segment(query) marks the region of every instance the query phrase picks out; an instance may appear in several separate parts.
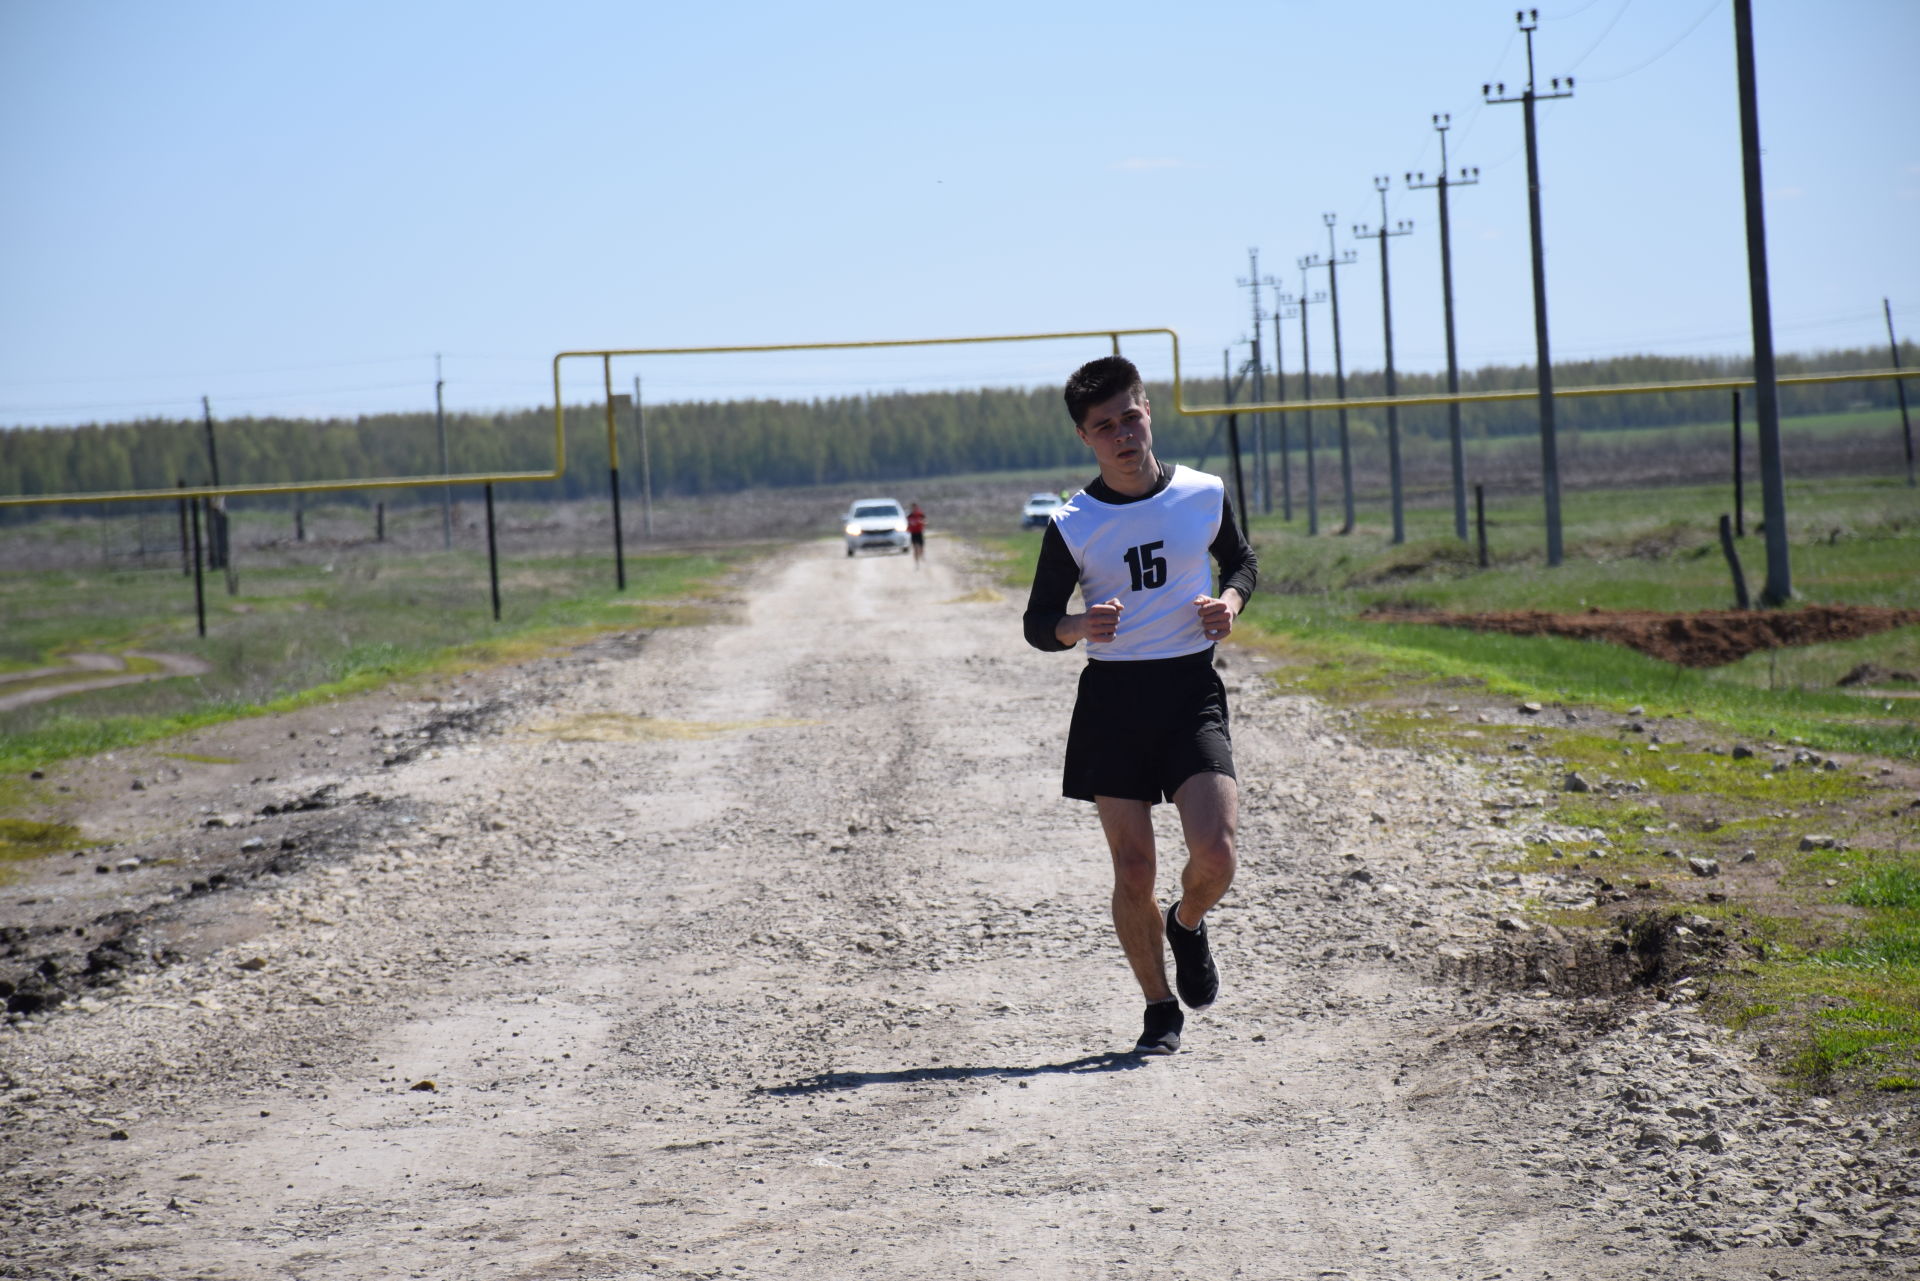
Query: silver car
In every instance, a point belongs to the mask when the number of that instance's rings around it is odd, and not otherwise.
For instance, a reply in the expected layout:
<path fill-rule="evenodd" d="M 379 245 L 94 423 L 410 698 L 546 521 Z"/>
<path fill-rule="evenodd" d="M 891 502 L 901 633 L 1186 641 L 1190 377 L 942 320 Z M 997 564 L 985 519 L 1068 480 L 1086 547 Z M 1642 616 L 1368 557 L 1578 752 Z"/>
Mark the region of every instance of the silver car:
<path fill-rule="evenodd" d="M 1022 528 L 1044 528 L 1058 509 L 1065 505 L 1065 501 L 1059 494 L 1048 492 L 1032 494 L 1022 509 Z"/>
<path fill-rule="evenodd" d="M 850 558 L 863 549 L 886 549 L 904 553 L 910 550 L 906 510 L 896 499 L 885 497 L 859 499 L 849 507 L 844 520 L 845 552 Z"/>

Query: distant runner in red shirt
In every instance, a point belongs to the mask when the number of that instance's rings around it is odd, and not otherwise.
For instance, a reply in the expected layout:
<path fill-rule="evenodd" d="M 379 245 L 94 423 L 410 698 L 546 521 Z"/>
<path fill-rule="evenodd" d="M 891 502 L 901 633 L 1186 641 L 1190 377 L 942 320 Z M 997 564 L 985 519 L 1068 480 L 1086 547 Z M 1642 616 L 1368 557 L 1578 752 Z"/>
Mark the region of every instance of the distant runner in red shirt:
<path fill-rule="evenodd" d="M 916 502 L 911 506 L 907 518 L 907 528 L 910 538 L 914 563 L 917 570 L 924 556 L 924 534 L 926 523 L 926 515 Z"/>

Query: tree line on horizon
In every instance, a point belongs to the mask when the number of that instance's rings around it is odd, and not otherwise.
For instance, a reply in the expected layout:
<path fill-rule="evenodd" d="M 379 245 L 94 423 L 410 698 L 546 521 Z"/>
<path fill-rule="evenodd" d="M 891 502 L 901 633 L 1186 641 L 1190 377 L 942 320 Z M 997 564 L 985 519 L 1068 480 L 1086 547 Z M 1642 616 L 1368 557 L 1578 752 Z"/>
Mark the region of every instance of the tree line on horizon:
<path fill-rule="evenodd" d="M 660 496 L 726 493 L 751 488 L 894 481 L 971 472 L 1043 471 L 1086 466 L 1086 454 L 1066 419 L 1056 387 L 877 393 L 818 399 L 678 402 L 644 408 L 653 493 Z M 434 474 L 439 470 L 434 415 L 429 411 L 321 419 L 235 417 L 215 420 L 221 479 L 226 484 L 292 483 Z M 0 428 L 0 496 L 119 491 L 205 484 L 210 478 L 204 426 L 199 420 L 148 420 L 67 427 Z M 461 474 L 546 470 L 552 466 L 553 414 L 551 407 L 446 415 L 451 471 Z M 1558 401 L 1559 429 L 1591 432 L 1729 421 L 1728 392 L 1665 392 Z M 581 405 L 564 410 L 568 467 L 561 479 L 513 484 L 518 499 L 557 500 L 605 495 L 608 457 L 602 405 Z M 1557 387 L 1725 378 L 1751 371 L 1746 359 L 1641 355 L 1555 364 Z M 1174 414 L 1171 384 L 1150 384 L 1157 448 L 1167 457 L 1224 456 L 1220 418 Z M 1896 387 L 1885 381 L 1781 388 L 1781 413 L 1793 416 L 1893 407 Z M 1537 406 L 1531 400 L 1462 406 L 1463 433 L 1472 441 L 1536 433 Z M 1885 349 L 1859 348 L 1778 358 L 1779 374 L 1884 368 Z M 1462 391 L 1521 390 L 1535 385 L 1532 365 L 1495 365 L 1461 373 Z M 1410 444 L 1446 437 L 1448 411 L 1438 406 L 1402 409 L 1399 423 Z M 632 414 L 616 417 L 623 489 L 637 492 L 642 470 Z M 438 502 L 439 489 L 347 490 L 330 501 Z M 1355 410 L 1348 417 L 1356 447 L 1371 449 L 1384 434 L 1382 412 Z M 1443 393 L 1443 373 L 1401 373 L 1396 388 L 1403 395 Z M 1384 395 L 1384 373 L 1375 369 L 1346 375 L 1349 397 Z M 1220 404 L 1224 383 L 1219 377 L 1185 382 L 1189 404 Z M 1316 443 L 1324 448 L 1336 440 L 1333 412 L 1315 414 Z M 57 508 L 0 508 L 0 521 L 17 522 Z M 1333 398 L 1334 377 L 1316 372 L 1310 398 Z M 290 505 L 293 495 L 248 497 L 248 504 Z M 1303 396 L 1297 370 L 1285 378 L 1287 398 Z M 1905 342 L 1901 364 L 1915 363 L 1914 343 Z M 1241 420 L 1243 448 L 1252 442 L 1245 418 Z M 74 504 L 96 512 L 109 504 Z"/>

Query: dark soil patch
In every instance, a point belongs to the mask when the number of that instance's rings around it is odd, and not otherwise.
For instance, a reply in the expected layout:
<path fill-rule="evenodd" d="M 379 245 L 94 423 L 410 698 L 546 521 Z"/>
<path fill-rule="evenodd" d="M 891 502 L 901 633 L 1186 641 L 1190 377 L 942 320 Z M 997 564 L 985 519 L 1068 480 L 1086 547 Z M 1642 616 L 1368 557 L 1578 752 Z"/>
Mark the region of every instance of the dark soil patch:
<path fill-rule="evenodd" d="M 1730 663 L 1765 649 L 1854 639 L 1899 627 L 1920 624 L 1920 610 L 1868 606 L 1817 605 L 1787 610 L 1730 610 L 1683 613 L 1590 610 L 1576 614 L 1535 611 L 1511 611 L 1473 614 L 1377 609 L 1361 616 L 1366 620 L 1440 625 L 1519 635 L 1549 635 L 1620 643 L 1662 660 L 1690 667 L 1711 667 Z"/>
<path fill-rule="evenodd" d="M 125 907 L 113 908 L 73 925 L 48 913 L 37 919 L 24 913 L 20 924 L 0 924 L 0 1008 L 8 1020 L 53 1008 L 91 989 L 115 984 L 129 973 L 169 966 L 190 954 L 193 934 L 216 925 L 231 908 L 206 902 L 207 896 L 223 896 L 263 878 L 286 876 L 308 866 L 333 862 L 360 847 L 370 830 L 393 817 L 393 805 L 369 794 L 334 801 L 328 788 L 286 806 L 268 806 L 261 815 L 341 808 L 340 812 L 302 823 L 266 825 L 255 830 L 277 832 L 274 840 L 262 838 L 235 849 L 219 841 L 220 831 L 186 845 L 175 839 L 164 863 L 154 863 L 154 871 L 171 882 L 151 889 Z M 23 908 L 48 903 L 47 899 L 31 898 L 18 901 Z"/>
<path fill-rule="evenodd" d="M 1722 963 L 1732 945 L 1719 924 L 1693 914 L 1641 910 L 1619 920 L 1614 934 L 1541 927 L 1476 951 L 1444 949 L 1438 955 L 1437 976 L 1469 987 L 1539 989 L 1571 997 L 1611 997 L 1649 989 L 1662 992 L 1690 977 L 1711 972 Z"/>
<path fill-rule="evenodd" d="M 1871 687 L 1895 682 L 1911 684 L 1920 683 L 1920 673 L 1882 668 L 1876 664 L 1869 662 L 1858 664 L 1836 682 L 1839 686 L 1848 687 L 1859 685 Z"/>
<path fill-rule="evenodd" d="M 151 747 L 64 763 L 50 772 L 65 784 L 38 804 L 53 807 L 47 819 L 0 818 L 0 857 L 25 835 L 39 838 L 13 861 L 0 914 L 0 1025 L 32 1017 L 97 989 L 111 988 L 131 973 L 161 969 L 265 929 L 246 903 L 252 887 L 345 857 L 397 823 L 415 823 L 419 816 L 360 786 L 384 770 L 472 738 L 516 704 L 500 687 L 534 672 L 562 672 L 602 649 L 644 644 L 644 634 L 606 637 L 530 666 L 454 677 L 454 687 L 380 691 L 286 715 L 215 726 L 165 746 L 203 749 L 184 758 L 208 763 L 190 774 L 160 781 L 165 754 Z M 278 767 L 311 768 L 294 742 L 337 744 L 349 741 L 333 723 L 370 726 L 374 742 L 392 745 L 363 755 L 323 758 L 339 777 L 283 791 L 273 778 L 245 777 L 274 751 L 289 753 Z M 163 819 L 171 814 L 197 814 L 187 832 Z M 130 789 L 129 770 L 156 781 L 151 788 Z"/>

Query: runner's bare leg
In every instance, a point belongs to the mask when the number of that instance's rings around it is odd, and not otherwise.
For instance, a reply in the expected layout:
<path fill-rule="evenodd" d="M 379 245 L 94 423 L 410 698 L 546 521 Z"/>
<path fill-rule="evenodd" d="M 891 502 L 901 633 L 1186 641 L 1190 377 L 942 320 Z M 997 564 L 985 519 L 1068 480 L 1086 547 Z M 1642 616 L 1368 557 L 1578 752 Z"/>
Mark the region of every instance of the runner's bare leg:
<path fill-rule="evenodd" d="M 1163 938 L 1163 919 L 1155 897 L 1156 853 L 1150 806 L 1141 801 L 1101 796 L 1094 798 L 1115 868 L 1112 910 L 1116 933 L 1129 964 L 1147 1002 L 1163 1001 L 1173 996 L 1166 977 Z"/>
<path fill-rule="evenodd" d="M 1179 813 L 1188 850 L 1188 860 L 1182 872 L 1182 897 L 1177 915 L 1181 925 L 1196 929 L 1204 913 L 1218 902 L 1232 882 L 1236 868 L 1235 835 L 1237 824 L 1237 782 L 1230 776 L 1212 771 L 1191 775 L 1172 795 Z"/>

